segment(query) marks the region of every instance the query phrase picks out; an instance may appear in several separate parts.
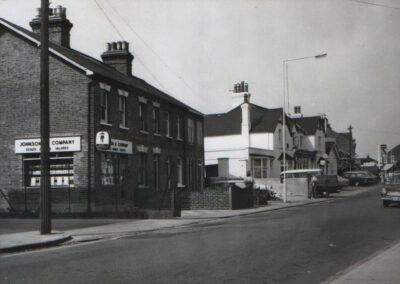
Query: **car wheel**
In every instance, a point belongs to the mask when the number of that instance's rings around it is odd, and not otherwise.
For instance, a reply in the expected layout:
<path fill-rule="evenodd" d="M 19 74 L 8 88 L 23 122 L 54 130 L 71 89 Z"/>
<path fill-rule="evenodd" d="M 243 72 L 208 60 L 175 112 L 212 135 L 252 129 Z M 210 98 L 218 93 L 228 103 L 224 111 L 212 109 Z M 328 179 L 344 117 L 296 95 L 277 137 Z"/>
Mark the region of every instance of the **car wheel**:
<path fill-rule="evenodd" d="M 383 200 L 383 207 L 388 207 L 390 203 L 391 202 L 387 200 Z"/>

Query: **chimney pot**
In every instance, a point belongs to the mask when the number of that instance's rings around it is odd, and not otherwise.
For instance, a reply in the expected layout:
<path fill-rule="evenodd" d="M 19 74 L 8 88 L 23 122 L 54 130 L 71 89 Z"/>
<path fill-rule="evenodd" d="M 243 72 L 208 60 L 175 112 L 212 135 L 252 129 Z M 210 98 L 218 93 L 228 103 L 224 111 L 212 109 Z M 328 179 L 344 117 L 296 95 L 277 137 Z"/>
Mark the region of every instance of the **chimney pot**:
<path fill-rule="evenodd" d="M 49 40 L 59 45 L 70 48 L 70 31 L 73 25 L 66 17 L 66 9 L 59 5 L 54 8 L 49 8 Z M 42 13 L 41 8 L 37 8 L 37 15 L 30 23 L 33 32 L 39 34 L 40 32 L 40 24 L 41 26 L 40 20 Z"/>
<path fill-rule="evenodd" d="M 247 92 L 248 92 L 248 83 L 245 83 L 244 87 L 244 91 Z"/>

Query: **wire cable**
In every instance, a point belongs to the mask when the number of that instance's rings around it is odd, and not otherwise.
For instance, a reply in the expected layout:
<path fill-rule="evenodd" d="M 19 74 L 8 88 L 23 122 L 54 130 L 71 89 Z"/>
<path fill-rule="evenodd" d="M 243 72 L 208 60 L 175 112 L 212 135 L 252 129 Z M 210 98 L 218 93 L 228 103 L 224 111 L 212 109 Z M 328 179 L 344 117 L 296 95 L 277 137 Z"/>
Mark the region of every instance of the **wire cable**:
<path fill-rule="evenodd" d="M 108 4 L 113 10 L 122 20 L 127 26 L 144 44 L 153 54 L 157 56 L 167 69 L 169 69 L 174 76 L 178 79 L 182 81 L 189 90 L 193 92 L 193 94 L 197 95 L 196 93 L 183 77 L 183 76 L 174 71 L 169 65 L 152 47 L 143 39 L 138 32 L 136 32 L 127 20 L 110 4 L 110 1 L 106 0 Z"/>
<path fill-rule="evenodd" d="M 99 9 L 100 9 L 107 20 L 118 34 L 122 40 L 126 41 L 124 37 L 112 21 L 110 17 L 108 16 L 106 12 L 103 8 L 98 2 L 99 1 L 95 0 L 94 1 Z M 139 57 L 136 53 L 135 55 L 138 60 L 142 65 L 148 72 L 153 78 L 160 86 L 163 90 L 165 92 L 167 92 L 166 89 L 157 78 L 149 69 Z"/>
<path fill-rule="evenodd" d="M 350 1 L 359 3 L 364 4 L 375 6 L 391 9 L 398 10 L 400 10 L 400 7 L 395 7 L 381 4 L 373 3 L 365 1 L 359 0 L 350 0 Z"/>

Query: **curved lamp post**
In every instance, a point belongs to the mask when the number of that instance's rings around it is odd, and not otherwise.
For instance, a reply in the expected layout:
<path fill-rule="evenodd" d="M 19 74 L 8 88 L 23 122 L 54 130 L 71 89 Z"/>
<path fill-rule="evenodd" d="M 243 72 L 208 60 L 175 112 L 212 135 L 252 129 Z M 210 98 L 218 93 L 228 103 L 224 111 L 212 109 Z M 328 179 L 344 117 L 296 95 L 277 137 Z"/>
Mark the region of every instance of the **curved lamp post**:
<path fill-rule="evenodd" d="M 287 96 L 289 92 L 288 77 L 288 62 L 301 60 L 315 58 L 315 59 L 319 59 L 323 58 L 327 56 L 327 53 L 322 53 L 312 56 L 302 57 L 298 58 L 288 59 L 283 61 L 283 101 L 282 116 L 283 116 L 282 120 L 283 128 L 282 133 L 283 137 L 282 141 L 283 157 L 283 185 L 284 203 L 288 202 L 287 201 L 287 192 L 286 169 L 286 138 L 285 140 L 286 134 L 286 119 L 285 114 L 286 96 Z"/>

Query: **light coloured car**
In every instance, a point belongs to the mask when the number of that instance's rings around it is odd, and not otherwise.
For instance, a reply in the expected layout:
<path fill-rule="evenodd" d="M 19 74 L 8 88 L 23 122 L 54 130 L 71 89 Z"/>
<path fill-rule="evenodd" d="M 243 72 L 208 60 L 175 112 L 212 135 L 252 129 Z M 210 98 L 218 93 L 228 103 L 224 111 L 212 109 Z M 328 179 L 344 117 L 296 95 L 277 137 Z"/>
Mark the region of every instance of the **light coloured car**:
<path fill-rule="evenodd" d="M 337 176 L 340 189 L 341 188 L 342 188 L 346 186 L 349 186 L 350 184 L 350 183 L 349 179 L 339 176 Z"/>
<path fill-rule="evenodd" d="M 400 175 L 395 175 L 388 179 L 385 183 L 381 191 L 381 198 L 384 207 L 388 207 L 391 203 L 400 203 Z"/>

